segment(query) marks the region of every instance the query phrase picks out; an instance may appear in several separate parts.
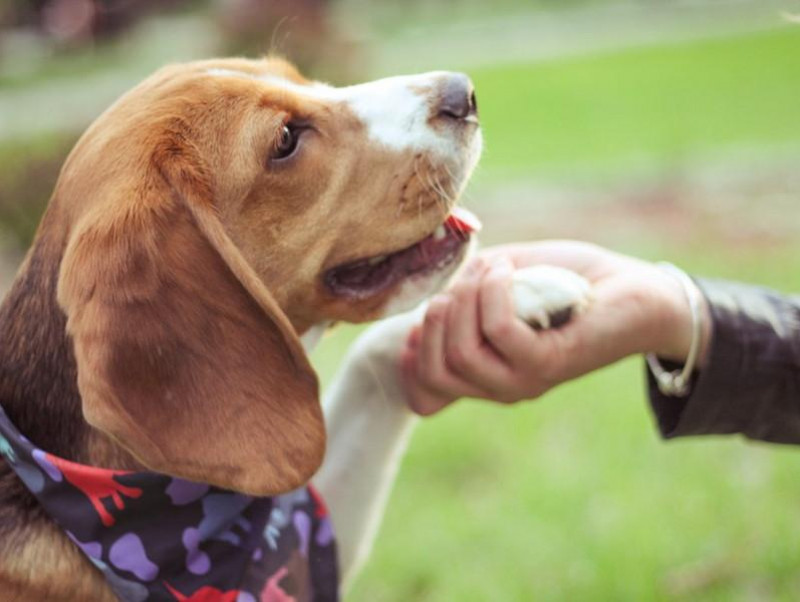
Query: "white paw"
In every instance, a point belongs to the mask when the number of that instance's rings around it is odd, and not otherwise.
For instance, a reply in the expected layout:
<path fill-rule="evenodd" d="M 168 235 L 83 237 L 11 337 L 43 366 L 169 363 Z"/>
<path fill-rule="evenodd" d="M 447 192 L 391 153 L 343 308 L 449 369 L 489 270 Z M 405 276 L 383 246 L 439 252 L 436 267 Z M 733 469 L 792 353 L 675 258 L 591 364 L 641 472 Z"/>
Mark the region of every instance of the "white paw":
<path fill-rule="evenodd" d="M 586 279 L 572 271 L 553 266 L 540 265 L 516 270 L 512 278 L 512 295 L 517 315 L 531 326 L 544 329 L 561 325 L 587 309 L 591 300 L 591 285 Z"/>

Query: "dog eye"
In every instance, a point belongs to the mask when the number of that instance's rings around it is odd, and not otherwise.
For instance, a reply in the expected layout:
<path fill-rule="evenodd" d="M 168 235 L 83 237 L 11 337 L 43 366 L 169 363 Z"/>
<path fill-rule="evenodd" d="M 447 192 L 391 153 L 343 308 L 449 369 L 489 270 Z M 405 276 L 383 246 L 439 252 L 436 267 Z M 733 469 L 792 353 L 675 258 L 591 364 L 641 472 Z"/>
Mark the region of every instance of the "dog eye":
<path fill-rule="evenodd" d="M 290 124 L 283 127 L 278 141 L 271 155 L 271 159 L 276 160 L 286 159 L 294 153 L 297 147 L 301 131 Z"/>

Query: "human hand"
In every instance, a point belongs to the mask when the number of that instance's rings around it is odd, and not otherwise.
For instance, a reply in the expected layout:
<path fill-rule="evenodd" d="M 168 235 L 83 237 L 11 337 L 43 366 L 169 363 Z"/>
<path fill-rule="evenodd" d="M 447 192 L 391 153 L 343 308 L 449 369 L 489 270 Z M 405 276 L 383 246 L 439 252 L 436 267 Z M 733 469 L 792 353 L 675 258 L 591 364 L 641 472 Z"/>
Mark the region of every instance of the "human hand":
<path fill-rule="evenodd" d="M 692 339 L 692 314 L 681 283 L 673 276 L 653 264 L 588 244 L 566 240 L 506 245 L 487 249 L 471 262 L 449 291 L 431 299 L 423 324 L 411 332 L 401 358 L 403 379 L 412 409 L 422 415 L 434 414 L 462 396 L 477 397 L 508 403 L 538 397 L 555 386 L 635 353 L 653 352 L 664 358 L 685 361 Z M 593 299 L 589 309 L 560 328 L 535 331 L 516 316 L 510 289 L 513 270 L 534 265 L 553 265 L 576 272 L 591 282 Z M 699 366 L 703 364 L 711 329 L 706 303 L 702 306 L 703 330 Z"/>

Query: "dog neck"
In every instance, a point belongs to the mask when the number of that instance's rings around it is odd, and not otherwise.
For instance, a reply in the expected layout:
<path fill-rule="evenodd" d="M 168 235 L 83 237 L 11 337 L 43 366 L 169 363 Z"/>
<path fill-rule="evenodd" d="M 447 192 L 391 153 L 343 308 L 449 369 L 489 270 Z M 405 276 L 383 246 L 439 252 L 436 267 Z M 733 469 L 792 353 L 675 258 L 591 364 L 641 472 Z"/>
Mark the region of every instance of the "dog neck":
<path fill-rule="evenodd" d="M 66 317 L 58 305 L 56 298 L 59 267 L 67 238 L 47 226 L 47 214 L 37 238 L 0 309 L 0 403 L 11 420 L 28 439 L 44 449 L 68 460 L 113 468 L 134 470 L 141 467 L 131 456 L 101 433 L 90 427 L 83 418 L 77 382 L 77 370 L 71 341 L 66 332 Z"/>

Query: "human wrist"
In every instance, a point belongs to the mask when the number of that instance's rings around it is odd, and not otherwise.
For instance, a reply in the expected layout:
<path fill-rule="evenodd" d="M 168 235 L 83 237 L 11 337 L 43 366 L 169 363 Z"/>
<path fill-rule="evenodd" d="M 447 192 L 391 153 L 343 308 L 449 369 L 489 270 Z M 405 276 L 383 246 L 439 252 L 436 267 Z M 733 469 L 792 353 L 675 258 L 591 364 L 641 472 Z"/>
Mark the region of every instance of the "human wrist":
<path fill-rule="evenodd" d="M 657 314 L 659 336 L 656 344 L 651 351 L 659 357 L 679 363 L 685 363 L 690 354 L 693 342 L 697 338 L 698 348 L 695 363 L 696 368 L 701 368 L 705 365 L 711 334 L 712 321 L 708 301 L 694 282 L 687 278 L 683 279 L 658 265 L 653 267 L 660 272 L 660 308 Z M 693 303 L 695 306 L 694 313 L 692 307 Z"/>

